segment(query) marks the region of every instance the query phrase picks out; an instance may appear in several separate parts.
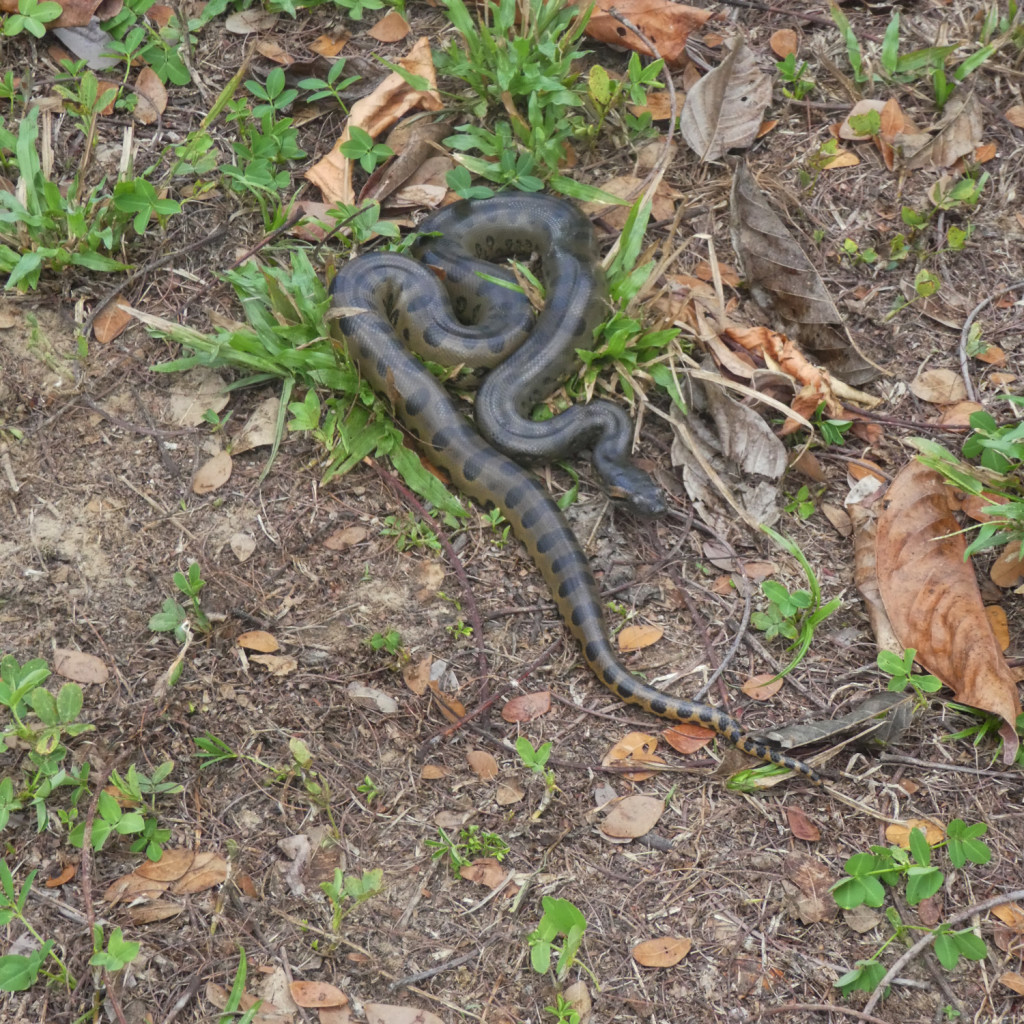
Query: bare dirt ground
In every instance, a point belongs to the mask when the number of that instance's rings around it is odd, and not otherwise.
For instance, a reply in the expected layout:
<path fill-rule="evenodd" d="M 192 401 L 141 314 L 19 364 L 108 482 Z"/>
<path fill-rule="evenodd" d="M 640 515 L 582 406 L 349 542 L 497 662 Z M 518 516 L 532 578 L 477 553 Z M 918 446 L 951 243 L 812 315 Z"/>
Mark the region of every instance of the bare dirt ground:
<path fill-rule="evenodd" d="M 607 750 L 629 730 L 657 731 L 660 723 L 614 700 L 591 679 L 523 551 L 477 518 L 455 538 L 470 594 L 439 555 L 398 549 L 382 523 L 410 506 L 371 465 L 321 488 L 312 441 L 289 435 L 265 480 L 266 448 L 236 456 L 230 483 L 201 498 L 192 492 L 193 472 L 210 455 L 211 430 L 175 426 L 167 410 L 177 378 L 149 370 L 178 351 L 136 327 L 108 346 L 75 347 L 76 302 L 91 308 L 109 282 L 70 276 L 0 300 L 0 404 L 3 426 L 23 431 L 21 442 L 3 434 L 0 533 L 0 648 L 22 661 L 70 648 L 97 655 L 111 672 L 106 683 L 87 686 L 83 718 L 96 727 L 72 743 L 73 763 L 92 762 L 94 783 L 134 762 L 145 772 L 170 759 L 183 792 L 157 805 L 171 847 L 218 853 L 231 863 L 224 885 L 178 898 L 178 916 L 140 925 L 130 904 L 104 904 L 106 886 L 143 862 L 116 840 L 85 863 L 57 822 L 38 835 L 32 815 L 16 813 L 4 835 L 5 857 L 18 878 L 40 871 L 27 910 L 41 936 L 55 939 L 80 988 L 42 987 L 0 997 L 0 1020 L 59 1024 L 87 1018 L 192 1023 L 219 1019 L 209 982 L 230 987 L 245 948 L 250 989 L 282 1007 L 281 1020 L 317 1020 L 317 1010 L 289 1010 L 284 980 L 330 981 L 355 1004 L 383 1003 L 422 1007 L 446 1021 L 541 1022 L 556 993 L 549 977 L 532 972 L 526 935 L 536 927 L 544 894 L 573 900 L 588 920 L 580 958 L 589 969 L 594 1021 L 715 1022 L 853 1020 L 864 995 L 841 1001 L 832 983 L 892 934 L 879 914 L 859 932 L 839 913 L 806 911 L 808 877 L 820 892 L 839 877 L 846 857 L 885 841 L 884 817 L 911 816 L 986 822 L 992 862 L 956 873 L 928 906 L 936 921 L 1022 883 L 1024 832 L 1021 770 L 992 764 L 992 742 L 943 741 L 971 721 L 933 702 L 888 749 L 839 754 L 836 789 L 880 818 L 797 780 L 746 796 L 726 790 L 712 754 L 666 755 L 671 770 L 638 784 L 600 767 Z M 892 374 L 871 387 L 897 421 L 871 451 L 854 440 L 839 454 L 871 458 L 893 473 L 909 457 L 900 440 L 934 413 L 905 390 L 920 366 L 956 369 L 958 332 L 912 310 L 883 323 L 905 271 L 886 276 L 835 257 L 844 238 L 881 246 L 906 202 L 919 202 L 932 179 L 897 180 L 865 147 L 860 167 L 821 176 L 812 194 L 799 190 L 796 173 L 850 103 L 834 80 L 823 104 L 775 103 L 779 124 L 749 155 L 759 181 L 807 240 L 819 228 L 825 241 L 810 251 L 863 349 Z M 628 661 L 638 671 L 686 670 L 674 692 L 689 695 L 734 639 L 743 604 L 717 586 L 699 534 L 678 523 L 611 518 L 585 470 L 581 497 L 570 513 L 607 589 L 642 579 L 615 596 L 635 622 L 663 626 L 666 638 Z M 841 610 L 821 627 L 807 657 L 773 700 L 754 703 L 737 690 L 744 677 L 785 663 L 784 647 L 750 642 L 711 696 L 754 728 L 837 712 L 880 687 L 870 627 L 853 585 L 853 547 L 820 516 L 783 519 Z M 987 139 L 999 148 L 966 251 L 937 257 L 929 264 L 970 307 L 1024 274 L 1021 133 L 999 115 L 1018 96 L 1024 64 L 1012 48 L 977 79 Z M 990 943 L 987 960 L 946 973 L 926 957 L 915 958 L 871 1019 L 913 1024 L 945 1020 L 1020 1021 L 1024 1002 L 996 980 L 1020 961 L 994 943 L 991 917 L 975 920 Z M 210 313 L 238 316 L 231 291 L 216 275 L 261 238 L 255 216 L 200 250 L 191 250 L 130 290 L 130 304 L 204 328 Z M 146 625 L 172 591 L 171 574 L 194 561 L 201 564 L 214 631 L 194 640 L 175 686 L 162 685 L 178 646 Z M 510 887 L 497 892 L 454 876 L 425 846 L 439 827 L 493 830 L 509 844 Z M 669 176 L 683 203 L 702 208 L 686 229 L 710 234 L 727 260 L 729 173 L 682 150 Z M 393 627 L 411 659 L 447 662 L 446 689 L 476 717 L 454 731 L 436 699 L 410 691 L 394 656 L 371 650 L 366 640 Z M 89 915 L 142 943 L 141 955 L 116 985 L 117 1011 L 94 990 Z M 666 801 L 658 826 L 639 841 L 613 843 L 598 829 L 598 805 L 636 791 Z M 335 932 L 319 881 L 381 868 L 384 891 L 351 912 Z M 551 743 L 558 791 L 540 816 L 544 785 L 508 749 L 519 734 Z M 209 30 L 199 44 L 204 77 L 219 83 L 238 69 L 247 43 Z M 984 313 L 985 336 L 1007 350 L 1009 372 L 1024 372 L 1019 306 Z M 663 935 L 691 938 L 693 951 L 673 969 L 643 969 L 630 956 L 636 942 Z M 294 663 L 278 674 L 246 656 L 235 640 L 252 628 L 269 631 Z M 508 696 L 551 689 L 551 713 L 518 727 L 497 714 Z M 944 18 L 965 24 L 982 5 L 921 3 L 914 32 L 928 41 Z M 638 453 L 670 475 L 668 434 L 649 416 Z M 824 24 L 803 24 L 805 51 L 841 61 L 839 36 Z M 244 757 L 200 770 L 194 740 L 211 733 Z M 291 738 L 304 740 L 325 799 L 311 798 L 288 749 Z M 758 10 L 741 18 L 764 62 L 767 36 L 787 19 Z M 182 250 L 211 229 L 208 206 L 162 243 Z M 231 394 L 229 435 L 274 387 Z M 308 127 L 303 146 L 319 156 L 340 132 L 341 117 Z M 842 504 L 846 463 L 827 459 L 824 499 Z M 391 713 L 348 692 L 353 681 L 381 690 L 397 702 Z M 851 11 L 859 31 L 881 37 L 888 12 Z M 454 636 L 474 599 L 485 621 L 483 637 Z M 475 749 L 497 758 L 498 777 L 483 781 L 466 762 Z M 413 5 L 414 34 L 439 32 L 440 13 Z M 317 12 L 277 31 L 318 34 L 327 16 Z M 1010 599 L 1011 657 L 1020 657 L 1020 607 Z M 797 568 L 764 549 L 790 587 L 802 584 Z M 341 550 L 324 543 L 348 526 L 365 531 Z M 760 542 L 738 526 L 729 541 L 752 555 Z M 241 533 L 255 542 L 251 556 L 240 562 L 230 542 Z M 13 773 L 24 751 L 0 754 L 0 771 Z M 42 888 L 70 864 L 78 871 L 64 886 Z M 521 787 L 519 802 L 498 802 L 502 784 Z M 896 902 L 905 923 L 919 925 L 918 909 Z M 700 256 L 688 249 L 676 270 L 689 273 Z M 187 95 L 172 112 L 189 128 Z M 23 40 L 4 55 L 30 59 Z M 994 393 L 977 367 L 984 402 Z M 41 53 L 37 78 L 53 72 Z"/>

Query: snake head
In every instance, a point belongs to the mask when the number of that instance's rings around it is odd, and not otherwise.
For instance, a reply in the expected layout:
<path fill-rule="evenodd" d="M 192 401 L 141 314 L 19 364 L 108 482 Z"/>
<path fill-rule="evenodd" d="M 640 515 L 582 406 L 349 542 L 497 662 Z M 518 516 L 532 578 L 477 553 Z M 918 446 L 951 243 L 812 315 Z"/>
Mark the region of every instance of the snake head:
<path fill-rule="evenodd" d="M 614 480 L 607 481 L 607 494 L 615 501 L 627 507 L 632 513 L 645 518 L 653 518 L 662 516 L 668 511 L 664 492 L 647 473 L 632 465 L 618 467 Z"/>

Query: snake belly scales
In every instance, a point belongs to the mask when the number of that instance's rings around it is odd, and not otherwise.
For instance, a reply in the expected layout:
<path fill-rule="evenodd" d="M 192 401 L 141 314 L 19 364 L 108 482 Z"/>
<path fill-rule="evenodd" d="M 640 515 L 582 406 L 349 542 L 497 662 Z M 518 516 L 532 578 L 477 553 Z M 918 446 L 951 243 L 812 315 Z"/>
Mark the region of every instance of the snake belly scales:
<path fill-rule="evenodd" d="M 400 421 L 417 437 L 428 460 L 446 472 L 459 491 L 502 512 L 550 588 L 562 619 L 580 644 L 586 662 L 601 683 L 623 701 L 669 720 L 706 726 L 752 756 L 791 769 L 819 785 L 822 777 L 815 769 L 746 734 L 736 719 L 709 705 L 669 696 L 639 681 L 618 661 L 608 634 L 599 592 L 586 555 L 551 495 L 524 466 L 542 464 L 589 447 L 597 474 L 609 494 L 643 515 L 657 515 L 665 509 L 661 488 L 629 460 L 633 426 L 623 408 L 604 400 L 573 406 L 543 423 L 530 419 L 530 412 L 580 364 L 576 349 L 592 349 L 594 327 L 606 317 L 606 289 L 591 222 L 571 203 L 544 195 L 508 194 L 485 200 L 461 200 L 431 215 L 420 226 L 413 257 L 395 253 L 369 253 L 343 264 L 331 286 L 334 311 L 350 357 L 376 392 L 390 400 Z M 475 398 L 475 430 L 413 352 L 439 365 L 490 368 Z M 536 319 L 525 295 L 495 281 L 516 282 L 511 270 L 493 262 L 508 257 L 526 258 L 539 253 L 547 303 Z"/>

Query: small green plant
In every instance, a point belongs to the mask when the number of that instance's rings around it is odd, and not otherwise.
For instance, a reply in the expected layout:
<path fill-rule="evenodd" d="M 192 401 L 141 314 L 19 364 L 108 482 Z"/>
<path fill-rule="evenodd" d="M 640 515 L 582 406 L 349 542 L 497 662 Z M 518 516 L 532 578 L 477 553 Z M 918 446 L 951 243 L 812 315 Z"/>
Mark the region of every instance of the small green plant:
<path fill-rule="evenodd" d="M 508 540 L 511 528 L 510 525 L 501 513 L 500 509 L 495 508 L 487 512 L 482 514 L 485 521 L 490 527 L 496 536 L 493 542 L 499 549 L 504 548 Z"/>
<path fill-rule="evenodd" d="M 153 632 L 174 632 L 176 640 L 181 644 L 185 643 L 187 638 L 185 627 L 186 621 L 193 625 L 203 633 L 209 633 L 213 627 L 200 606 L 199 594 L 206 584 L 201 577 L 201 571 L 198 563 L 193 562 L 188 565 L 187 573 L 176 571 L 172 578 L 177 589 L 191 602 L 192 619 L 185 607 L 172 597 L 165 599 L 161 611 L 150 618 L 148 628 Z"/>
<path fill-rule="evenodd" d="M 554 968 L 555 980 L 562 981 L 572 965 L 577 964 L 593 976 L 587 967 L 577 957 L 587 925 L 584 914 L 569 900 L 544 896 L 542 900 L 543 913 L 537 928 L 527 937 L 531 952 L 531 965 L 535 972 L 545 974 L 551 969 L 553 958 L 557 956 Z M 560 945 L 555 944 L 559 938 L 565 939 Z"/>
<path fill-rule="evenodd" d="M 770 603 L 765 611 L 752 613 L 751 620 L 756 628 L 762 629 L 769 639 L 780 635 L 792 641 L 793 659 L 775 678 L 782 677 L 792 670 L 803 658 L 812 641 L 816 627 L 839 608 L 841 601 L 838 597 L 824 605 L 816 576 L 803 553 L 796 544 L 763 524 L 761 529 L 800 563 L 810 589 L 791 592 L 784 586 L 774 581 L 767 580 L 762 583 L 762 590 Z"/>
<path fill-rule="evenodd" d="M 0 927 L 5 927 L 16 919 L 39 945 L 31 954 L 9 954 L 0 956 L 0 992 L 19 992 L 28 990 L 35 985 L 41 972 L 49 980 L 62 982 L 72 989 L 77 985 L 64 963 L 54 951 L 55 941 L 43 939 L 24 913 L 25 906 L 37 873 L 35 869 L 30 871 L 20 889 L 16 887 L 12 873 L 5 860 L 0 860 Z M 57 967 L 54 973 L 44 972 L 43 967 L 49 957 Z"/>
<path fill-rule="evenodd" d="M 802 485 L 797 492 L 786 504 L 785 511 L 790 514 L 795 514 L 802 520 L 808 519 L 815 511 L 815 501 L 806 485 Z M 795 639 L 795 636 L 790 638 Z"/>
<path fill-rule="evenodd" d="M 557 993 L 555 999 L 555 1004 L 551 1006 L 545 1007 L 545 1012 L 550 1014 L 556 1018 L 556 1024 L 579 1024 L 581 1018 L 579 1013 L 573 1005 L 565 999 L 561 993 Z"/>
<path fill-rule="evenodd" d="M 942 682 L 933 675 L 913 673 L 913 666 L 916 650 L 912 648 L 906 650 L 902 658 L 888 650 L 879 651 L 877 658 L 877 664 L 880 671 L 890 677 L 887 688 L 891 692 L 903 692 L 909 686 L 923 699 L 941 689 Z"/>
<path fill-rule="evenodd" d="M 936 893 L 944 883 L 945 873 L 932 863 L 932 853 L 943 846 L 953 867 L 961 870 L 969 861 L 982 866 L 991 860 L 991 850 L 981 838 L 987 831 L 987 825 L 980 823 L 969 826 L 959 818 L 949 822 L 945 840 L 931 847 L 921 829 L 911 828 L 908 839 L 909 851 L 898 847 L 870 846 L 870 852 L 855 854 L 846 861 L 844 868 L 847 875 L 832 887 L 835 902 L 844 909 L 852 909 L 863 904 L 881 908 L 885 899 L 885 886 L 895 889 L 905 884 L 905 900 L 912 907 Z M 871 958 L 857 962 L 856 967 L 834 983 L 846 995 L 856 991 L 873 992 L 887 971 L 878 959 L 891 943 L 902 940 L 913 931 L 926 931 L 930 929 L 904 924 L 896 910 L 889 906 L 885 916 L 895 932 Z M 946 924 L 935 928 L 934 950 L 941 964 L 948 970 L 954 969 L 961 956 L 969 960 L 982 960 L 988 952 L 984 941 L 969 929 L 954 932 Z"/>
<path fill-rule="evenodd" d="M 381 795 L 381 791 L 377 784 L 370 775 L 366 775 L 362 783 L 356 785 L 356 791 L 363 795 L 368 805 L 373 803 L 379 799 Z"/>
<path fill-rule="evenodd" d="M 139 771 L 134 764 L 130 765 L 125 776 L 121 776 L 116 770 L 111 772 L 110 781 L 126 800 L 138 805 L 146 805 L 153 816 L 145 816 L 142 832 L 131 844 L 131 852 L 144 852 L 149 860 L 158 861 L 162 855 L 162 847 L 171 837 L 170 830 L 160 827 L 156 818 L 156 802 L 159 796 L 175 795 L 183 791 L 183 786 L 167 780 L 174 767 L 174 762 L 167 760 L 157 767 L 151 777 Z"/>
<path fill-rule="evenodd" d="M 852 421 L 826 418 L 824 414 L 825 410 L 823 402 L 816 410 L 812 419 L 814 426 L 818 429 L 823 443 L 832 446 L 841 446 L 845 443 L 846 435 L 852 427 Z"/>
<path fill-rule="evenodd" d="M 104 790 L 99 795 L 96 815 L 93 821 L 90 838 L 91 848 L 95 851 L 102 849 L 111 835 L 129 836 L 143 833 L 146 827 L 146 817 L 137 811 L 124 810 L 113 795 Z M 85 822 L 81 822 L 69 832 L 68 841 L 73 847 L 82 848 L 85 840 Z M 157 853 L 162 852 L 156 843 Z M 169 831 L 163 839 L 169 838 Z"/>
<path fill-rule="evenodd" d="M 879 259 L 877 251 L 870 247 L 860 248 L 857 243 L 852 239 L 846 238 L 842 244 L 842 251 L 851 261 L 854 266 L 862 264 L 867 265 L 875 264 Z"/>
<path fill-rule="evenodd" d="M 11 37 L 26 32 L 41 40 L 45 34 L 48 23 L 57 19 L 62 13 L 61 5 L 52 0 L 18 0 L 17 13 L 4 15 L 1 21 L 3 35 Z"/>
<path fill-rule="evenodd" d="M 782 92 L 787 97 L 799 101 L 805 99 L 816 87 L 814 80 L 809 77 L 805 77 L 809 64 L 805 61 L 797 66 L 795 53 L 790 53 L 782 61 L 776 62 L 776 67 L 780 77 L 788 85 L 783 87 Z"/>
<path fill-rule="evenodd" d="M 239 965 L 235 973 L 231 988 L 224 1006 L 224 1012 L 217 1017 L 216 1024 L 252 1024 L 262 1005 L 262 1000 L 257 1000 L 245 1011 L 241 1012 L 241 1004 L 246 995 L 247 961 L 244 947 L 239 946 L 240 956 Z"/>
<path fill-rule="evenodd" d="M 331 932 L 337 933 L 343 919 L 357 907 L 379 893 L 382 889 L 383 871 L 378 868 L 363 872 L 362 877 L 345 876 L 341 869 L 335 868 L 333 881 L 320 883 L 320 888 L 328 898 L 332 908 Z M 346 905 L 346 901 L 351 901 L 351 905 Z"/>
<path fill-rule="evenodd" d="M 382 536 L 394 537 L 396 548 L 400 551 L 421 549 L 441 553 L 441 545 L 433 529 L 411 511 L 400 516 L 392 515 L 384 519 L 384 527 L 380 532 Z"/>
<path fill-rule="evenodd" d="M 298 88 L 309 91 L 310 95 L 306 98 L 309 103 L 314 103 L 332 96 L 344 110 L 345 106 L 341 94 L 361 79 L 359 75 L 349 75 L 345 78 L 345 58 L 337 58 L 331 65 L 325 79 L 311 77 L 300 80 L 297 84 Z"/>
<path fill-rule="evenodd" d="M 375 143 L 370 134 L 360 127 L 352 125 L 349 129 L 350 138 L 340 145 L 340 149 L 343 155 L 358 162 L 366 173 L 371 173 L 377 165 L 394 156 L 394 151 L 384 143 Z"/>
<path fill-rule="evenodd" d="M 401 634 L 396 630 L 392 628 L 383 633 L 374 633 L 365 643 L 375 652 L 385 651 L 388 655 L 397 656 L 402 648 L 402 641 Z"/>
<path fill-rule="evenodd" d="M 300 778 L 306 792 L 314 806 L 325 812 L 333 831 L 337 836 L 338 829 L 333 813 L 329 783 L 323 775 L 313 767 L 313 758 L 307 744 L 297 737 L 290 737 L 289 748 L 293 761 L 291 768 L 286 772 L 279 774 L 283 781 L 294 775 Z"/>
<path fill-rule="evenodd" d="M 106 972 L 112 974 L 120 972 L 138 956 L 141 946 L 140 942 L 125 941 L 121 927 L 114 927 L 105 948 L 103 944 L 103 925 L 95 924 L 93 931 L 94 954 L 89 961 L 90 966 L 97 967 Z"/>

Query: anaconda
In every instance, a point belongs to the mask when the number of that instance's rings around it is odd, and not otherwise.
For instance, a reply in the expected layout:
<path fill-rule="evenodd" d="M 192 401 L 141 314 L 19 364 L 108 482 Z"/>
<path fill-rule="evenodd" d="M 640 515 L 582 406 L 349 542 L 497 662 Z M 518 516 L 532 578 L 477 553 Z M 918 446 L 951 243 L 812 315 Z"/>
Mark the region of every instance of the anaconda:
<path fill-rule="evenodd" d="M 622 700 L 668 720 L 708 727 L 748 754 L 791 769 L 820 785 L 822 777 L 814 768 L 747 734 L 733 717 L 709 705 L 667 695 L 637 680 L 619 661 L 610 641 L 598 588 L 585 553 L 553 498 L 524 465 L 543 463 L 589 447 L 598 474 L 609 493 L 640 513 L 654 516 L 665 509 L 661 489 L 629 459 L 633 426 L 623 409 L 603 399 L 573 406 L 543 423 L 528 417 L 534 406 L 552 393 L 580 362 L 576 350 L 593 348 L 594 327 L 606 316 L 606 287 L 591 222 L 569 202 L 541 195 L 509 194 L 486 200 L 456 202 L 425 219 L 413 256 L 391 253 L 365 254 L 342 265 L 332 284 L 333 306 L 350 357 L 377 393 L 390 399 L 398 418 L 418 439 L 428 460 L 446 472 L 459 491 L 502 512 L 550 588 L 562 619 L 580 644 L 586 662 L 600 682 Z M 413 352 L 443 366 L 491 367 L 475 399 L 475 430 Z M 494 261 L 539 254 L 546 304 L 534 322 L 529 300 L 514 285 L 512 272 Z"/>

